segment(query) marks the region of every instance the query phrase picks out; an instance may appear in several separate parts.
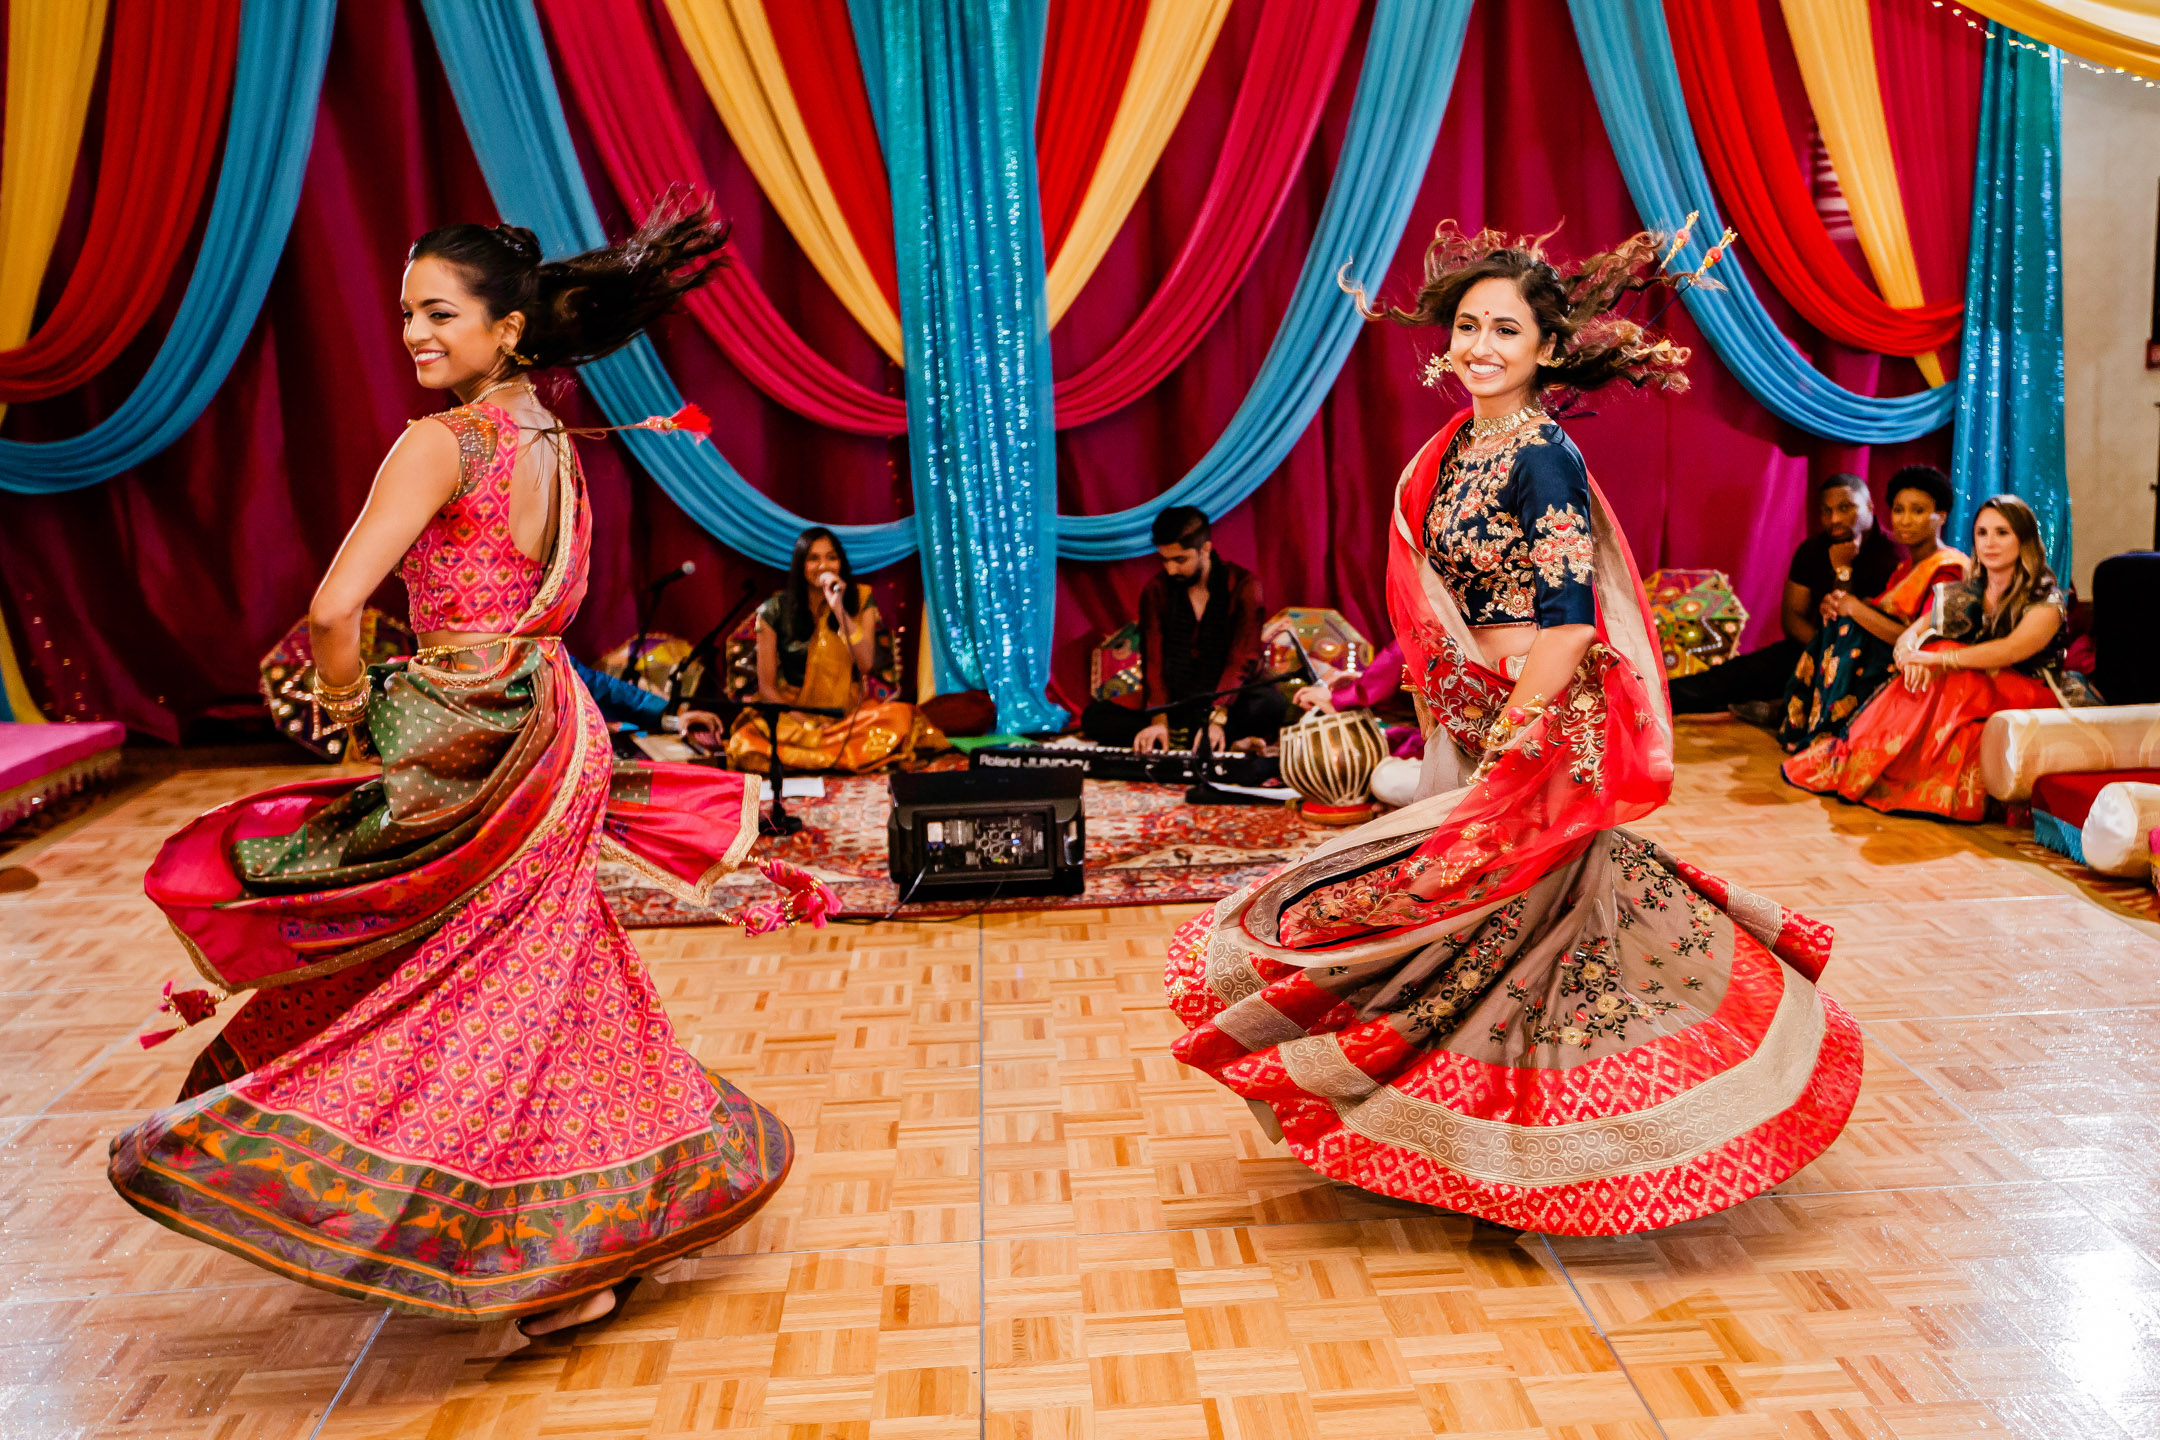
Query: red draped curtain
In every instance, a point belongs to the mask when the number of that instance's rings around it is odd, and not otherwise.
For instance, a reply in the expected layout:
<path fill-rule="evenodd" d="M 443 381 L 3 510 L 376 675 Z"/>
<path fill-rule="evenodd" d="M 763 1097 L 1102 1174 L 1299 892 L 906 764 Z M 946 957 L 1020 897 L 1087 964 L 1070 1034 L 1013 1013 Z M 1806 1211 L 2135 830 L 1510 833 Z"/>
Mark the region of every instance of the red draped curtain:
<path fill-rule="evenodd" d="M 58 716 L 110 716 L 167 739 L 220 704 L 251 714 L 256 659 L 300 613 L 403 422 L 441 404 L 414 383 L 393 323 L 401 258 L 413 235 L 442 222 L 495 218 L 413 0 L 341 10 L 309 172 L 292 238 L 256 331 L 217 400 L 175 447 L 106 485 L 55 497 L 0 496 L 0 578 L 33 685 Z M 1746 397 L 1676 309 L 1671 328 L 1696 349 L 1695 390 L 1676 400 L 1605 396 L 1570 426 L 1619 511 L 1641 564 L 1717 565 L 1732 572 L 1761 629 L 1773 627 L 1784 562 L 1805 531 L 1810 476 L 1857 464 L 1880 477 L 1907 458 L 1943 458 L 1940 438 L 1878 451 L 1827 446 L 1775 421 Z M 1611 241 L 1637 223 L 1590 97 L 1562 0 L 1516 0 L 1475 10 L 1455 96 L 1405 240 L 1389 272 L 1399 294 L 1438 219 L 1542 229 L 1565 219 L 1562 242 L 1579 248 Z M 1360 342 L 1320 414 L 1275 478 L 1216 528 L 1224 552 L 1258 569 L 1271 604 L 1336 605 L 1374 636 L 1385 632 L 1381 579 L 1387 506 L 1399 468 L 1453 404 L 1415 381 L 1432 335 L 1374 326 Z M 1316 135 L 1221 316 L 1162 384 L 1116 414 L 1059 435 L 1061 506 L 1088 513 L 1144 502 L 1185 472 L 1218 436 L 1256 373 L 1304 260 L 1346 123 L 1367 21 L 1361 16 L 1325 100 Z M 682 387 L 714 416 L 716 437 L 752 482 L 822 520 L 870 522 L 908 513 L 905 444 L 835 431 L 799 417 L 752 385 L 690 318 L 662 326 L 656 341 Z M 1260 42 L 1265 6 L 1237 5 L 1148 190 L 1052 342 L 1061 374 L 1082 371 L 1129 330 L 1185 250 L 1233 123 L 1240 81 Z M 699 633 L 749 589 L 761 594 L 778 581 L 695 529 L 613 443 L 585 445 L 597 520 L 592 593 L 569 641 L 588 657 L 628 637 L 633 587 L 655 572 L 694 558 L 697 574 L 668 591 L 656 622 L 671 633 Z M 879 376 L 885 361 L 810 268 L 735 153 L 655 0 L 647 15 L 696 157 L 735 224 L 740 263 L 802 341 L 852 377 Z M 191 238 L 157 312 L 106 372 L 78 391 L 11 409 L 3 433 L 30 440 L 74 433 L 119 404 L 154 351 L 194 257 Z M 1147 562 L 1061 567 L 1057 679 L 1068 698 L 1084 691 L 1088 644 L 1128 616 Z M 1845 383 L 1872 383 L 1877 361 L 1826 342 L 1771 296 L 1779 323 Z M 96 159 L 90 144 L 53 268 L 63 277 L 84 245 Z M 576 104 L 570 122 L 611 225 L 626 220 Z M 911 565 L 878 576 L 887 614 L 914 617 L 921 601 Z M 574 392 L 564 403 L 575 424 L 598 419 Z M 396 581 L 379 600 L 403 606 Z"/>

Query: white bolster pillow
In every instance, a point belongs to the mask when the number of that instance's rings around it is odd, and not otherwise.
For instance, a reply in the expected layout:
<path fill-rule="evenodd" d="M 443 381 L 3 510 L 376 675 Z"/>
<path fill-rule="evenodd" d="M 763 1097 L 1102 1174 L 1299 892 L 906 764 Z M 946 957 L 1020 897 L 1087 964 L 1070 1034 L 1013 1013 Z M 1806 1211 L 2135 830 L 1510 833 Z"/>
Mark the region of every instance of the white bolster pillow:
<path fill-rule="evenodd" d="M 2160 767 L 2160 704 L 2001 711 L 1989 717 L 1983 731 L 1980 760 L 1982 780 L 1990 796 L 2003 801 L 2029 801 L 2034 781 L 2044 775 Z"/>
<path fill-rule="evenodd" d="M 2149 835 L 2160 825 L 2160 785 L 2126 781 L 2107 784 L 2098 793 L 2082 829 L 2081 840 L 2086 864 L 2092 869 L 2114 876 L 2143 878 L 2151 862 Z"/>

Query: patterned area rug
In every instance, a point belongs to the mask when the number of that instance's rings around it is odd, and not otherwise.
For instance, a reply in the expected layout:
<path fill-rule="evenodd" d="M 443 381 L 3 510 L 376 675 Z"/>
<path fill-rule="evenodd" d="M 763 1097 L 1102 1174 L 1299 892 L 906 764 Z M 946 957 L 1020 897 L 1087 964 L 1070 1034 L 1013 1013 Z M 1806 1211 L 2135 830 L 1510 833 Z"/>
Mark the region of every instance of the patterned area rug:
<path fill-rule="evenodd" d="M 1304 823 L 1292 807 L 1194 807 L 1183 804 L 1181 787 L 1090 780 L 1085 789 L 1087 889 L 1078 897 L 1028 897 L 990 901 L 958 900 L 909 904 L 900 914 L 907 918 L 974 911 L 1068 909 L 1213 901 L 1319 844 L 1334 831 Z M 877 777 L 827 777 L 824 798 L 790 799 L 788 809 L 805 820 L 803 831 L 784 840 L 762 839 L 755 853 L 795 862 L 823 880 L 835 891 L 844 917 L 879 917 L 892 912 L 899 897 L 887 874 L 886 828 L 890 805 L 886 781 Z M 712 923 L 712 913 L 647 886 L 627 867 L 602 863 L 601 886 L 625 926 L 646 927 Z M 769 884 L 747 868 L 726 878 L 714 901 L 728 907 L 770 894 Z"/>

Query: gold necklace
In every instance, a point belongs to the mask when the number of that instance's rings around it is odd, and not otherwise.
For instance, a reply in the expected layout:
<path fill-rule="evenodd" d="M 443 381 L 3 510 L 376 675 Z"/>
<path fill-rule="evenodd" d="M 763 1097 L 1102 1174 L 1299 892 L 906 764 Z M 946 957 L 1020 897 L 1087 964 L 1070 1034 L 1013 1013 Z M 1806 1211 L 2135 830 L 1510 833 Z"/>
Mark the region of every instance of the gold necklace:
<path fill-rule="evenodd" d="M 492 383 L 464 404 L 470 405 L 477 404 L 499 390 L 522 384 L 530 391 L 532 390 L 531 382 L 523 377 L 512 377 Z"/>
<path fill-rule="evenodd" d="M 1548 417 L 1535 400 L 1522 408 L 1507 415 L 1489 418 L 1473 416 L 1470 422 L 1472 440 L 1482 440 L 1510 433 L 1527 424 L 1546 421 Z"/>

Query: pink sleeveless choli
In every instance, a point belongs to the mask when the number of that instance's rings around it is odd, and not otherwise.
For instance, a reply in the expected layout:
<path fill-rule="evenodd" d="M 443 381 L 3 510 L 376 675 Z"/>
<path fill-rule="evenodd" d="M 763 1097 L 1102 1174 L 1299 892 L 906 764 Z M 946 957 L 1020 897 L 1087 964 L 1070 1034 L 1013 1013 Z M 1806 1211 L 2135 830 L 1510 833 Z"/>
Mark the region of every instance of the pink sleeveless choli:
<path fill-rule="evenodd" d="M 590 521 L 574 453 L 559 463 L 556 553 L 544 565 L 517 552 L 507 524 L 518 427 L 499 407 L 475 404 L 437 416 L 459 439 L 460 485 L 403 560 L 415 627 L 512 635 L 483 649 L 378 668 L 366 724 L 383 764 L 380 778 L 331 777 L 278 788 L 214 810 L 172 837 L 145 882 L 207 978 L 253 993 L 198 1061 L 179 1100 L 117 1138 L 110 1173 L 122 1196 L 149 1217 L 302 1282 L 424 1314 L 471 1320 L 543 1311 L 710 1244 L 752 1216 L 784 1178 L 793 1154 L 786 1127 L 681 1047 L 649 974 L 600 893 L 596 871 L 603 850 L 694 896 L 743 856 L 756 832 L 756 781 L 715 769 L 615 762 L 602 721 L 556 638 L 583 594 Z"/>
<path fill-rule="evenodd" d="M 474 414 L 477 420 L 451 422 L 460 447 L 460 484 L 448 502 L 437 512 L 407 552 L 399 568 L 409 593 L 410 623 L 416 633 L 447 631 L 504 634 L 511 632 L 539 590 L 547 566 L 518 550 L 510 532 L 511 491 L 519 450 L 520 427 L 508 411 L 484 401 L 452 415 Z"/>

